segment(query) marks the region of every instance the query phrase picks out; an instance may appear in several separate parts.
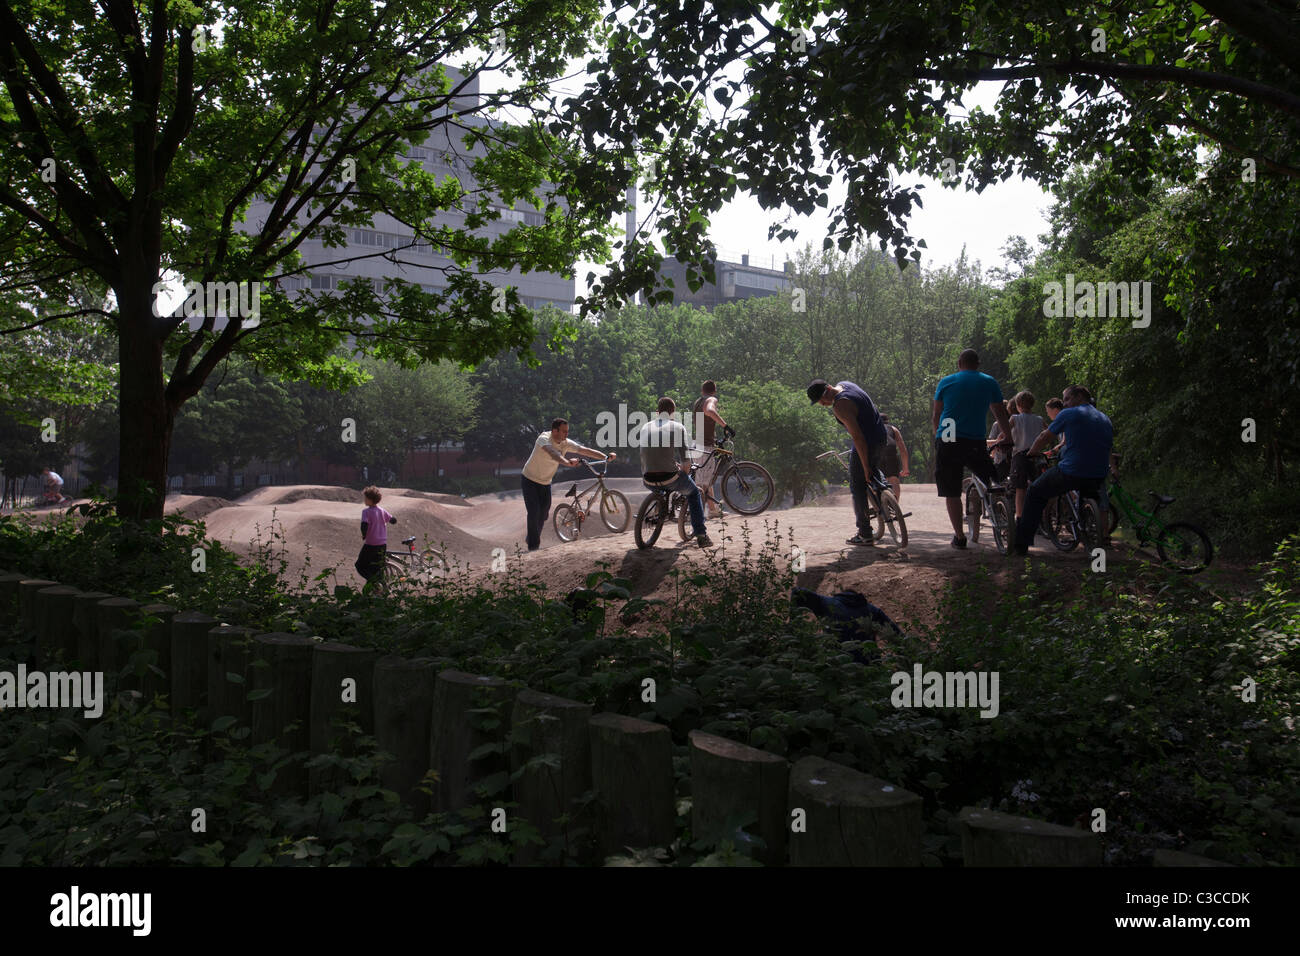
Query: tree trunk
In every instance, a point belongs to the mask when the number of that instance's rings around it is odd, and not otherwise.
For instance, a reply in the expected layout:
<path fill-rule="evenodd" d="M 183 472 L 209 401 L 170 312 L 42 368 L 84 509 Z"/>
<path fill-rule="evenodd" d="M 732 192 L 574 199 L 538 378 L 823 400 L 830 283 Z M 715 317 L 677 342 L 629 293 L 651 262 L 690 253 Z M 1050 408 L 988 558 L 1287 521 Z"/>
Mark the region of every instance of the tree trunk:
<path fill-rule="evenodd" d="M 118 484 L 118 512 L 121 516 L 143 520 L 162 517 L 166 490 L 167 470 L 175 411 L 165 394 L 162 340 L 158 328 L 158 319 L 153 316 L 153 300 L 148 284 L 131 300 L 119 289 L 119 381 L 120 423 Z"/>

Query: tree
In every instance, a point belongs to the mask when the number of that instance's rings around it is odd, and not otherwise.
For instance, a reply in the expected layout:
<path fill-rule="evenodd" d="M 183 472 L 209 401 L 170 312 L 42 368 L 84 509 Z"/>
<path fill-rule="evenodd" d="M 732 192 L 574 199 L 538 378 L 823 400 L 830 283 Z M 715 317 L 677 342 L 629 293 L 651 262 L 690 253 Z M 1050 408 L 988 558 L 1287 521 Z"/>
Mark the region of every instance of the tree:
<path fill-rule="evenodd" d="M 652 170 L 644 196 L 658 205 L 667 251 L 700 264 L 711 281 L 709 216 L 742 191 L 768 208 L 810 213 L 829 204 L 829 189 L 838 176 L 848 181 L 847 200 L 835 210 L 827 243 L 847 251 L 863 232 L 877 236 L 900 260 L 919 259 L 922 244 L 908 237 L 905 220 L 921 199 L 918 187 L 894 179 L 917 172 L 977 191 L 1017 173 L 1046 185 L 1058 182 L 1072 166 L 1109 156 L 1119 175 L 1138 183 L 1162 177 L 1189 184 L 1198 173 L 1197 147 L 1209 140 L 1273 176 L 1300 178 L 1300 12 L 1289 0 L 1211 0 L 1185 5 L 1016 3 L 946 0 L 894 3 L 788 0 L 769 17 L 760 6 L 719 1 L 686 3 L 652 1 L 615 6 L 606 55 L 588 67 L 594 79 L 564 103 L 569 120 L 591 132 L 592 164 L 621 157 L 630 172 L 613 184 L 620 190 L 638 167 Z M 653 277 L 661 255 L 649 241 L 636 241 L 608 276 L 610 284 Z M 962 97 L 983 80 L 1001 83 L 995 112 L 960 110 Z M 768 236 L 793 237 L 793 230 L 778 222 Z"/>
<path fill-rule="evenodd" d="M 822 407 L 810 407 L 805 390 L 770 382 L 742 382 L 731 386 L 728 395 L 726 419 L 737 429 L 737 457 L 756 460 L 770 472 L 776 485 L 776 501 L 782 501 L 788 493 L 794 506 L 800 504 L 825 477 L 825 469 L 813 459 L 820 453 L 847 443 L 843 430 Z"/>
<path fill-rule="evenodd" d="M 369 359 L 362 363 L 362 368 L 372 379 L 356 391 L 361 414 L 358 420 L 358 451 L 368 464 L 388 468 L 399 475 L 409 454 L 420 446 L 428 444 L 438 445 L 463 438 L 474 425 L 476 418 L 477 390 L 453 363 L 422 364 L 414 368 L 404 368 L 396 364 Z"/>
<path fill-rule="evenodd" d="M 254 459 L 283 460 L 293 456 L 297 437 L 305 423 L 300 403 L 283 382 L 261 374 L 246 361 L 233 359 L 214 375 L 214 380 L 179 412 L 176 420 L 172 451 L 173 461 L 184 471 L 213 471 L 218 463 L 226 466 L 228 495 L 234 492 L 234 471 Z"/>
<path fill-rule="evenodd" d="M 582 133 L 571 127 L 543 128 L 537 121 L 541 92 L 601 32 L 595 0 L 560 5 L 522 0 L 486 7 L 468 1 L 304 6 L 279 0 L 202 5 L 105 0 L 96 6 L 0 3 L 0 118 L 7 146 L 0 160 L 0 233 L 4 264 L 3 333 L 93 315 L 111 323 L 119 342 L 119 506 L 126 515 L 160 516 L 172 429 L 177 413 L 228 355 L 245 355 L 266 372 L 335 387 L 355 380 L 354 370 L 330 357 L 347 338 L 384 359 L 472 362 L 533 340 L 532 316 L 511 290 L 503 303 L 482 273 L 515 269 L 568 272 L 577 258 L 601 259 L 608 249 L 610 194 L 601 163 L 576 164 Z M 303 273 L 301 247 L 311 239 L 337 249 L 347 227 L 372 225 L 383 214 L 446 256 L 446 287 L 432 292 L 401 278 L 409 248 L 382 253 L 395 268 L 382 290 L 358 281 L 340 295 L 308 290 L 291 300 L 286 285 Z M 473 153 L 474 190 L 399 158 L 435 133 Z M 481 230 L 519 199 L 544 211 L 544 220 L 493 237 Z M 200 292 L 181 309 L 159 316 L 159 284 L 178 277 Z M 508 90 L 467 98 L 468 83 L 502 69 L 517 80 Z M 232 308 L 231 296 L 253 290 L 261 282 L 260 309 Z M 434 225 L 435 213 L 451 208 L 464 214 L 463 226 Z M 107 302 L 88 308 L 76 296 L 83 286 L 102 291 Z M 242 222 L 255 198 L 269 203 L 264 222 Z M 463 61 L 476 57 L 455 82 L 439 64 Z M 502 109 L 513 109 L 511 124 L 489 121 Z"/>

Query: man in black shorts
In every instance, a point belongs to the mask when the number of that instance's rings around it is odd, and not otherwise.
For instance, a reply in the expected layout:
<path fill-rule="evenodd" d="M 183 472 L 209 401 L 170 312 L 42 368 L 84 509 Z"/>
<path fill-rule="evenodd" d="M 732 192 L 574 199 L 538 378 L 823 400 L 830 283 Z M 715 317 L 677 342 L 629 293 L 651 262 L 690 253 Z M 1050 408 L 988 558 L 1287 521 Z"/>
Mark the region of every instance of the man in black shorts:
<path fill-rule="evenodd" d="M 932 423 L 935 434 L 936 464 L 936 482 L 938 495 L 946 499 L 947 509 L 955 534 L 950 545 L 956 548 L 966 548 L 967 540 L 963 532 L 961 493 L 963 469 L 967 467 L 989 486 L 996 483 L 995 469 L 986 447 L 985 426 L 987 411 L 992 411 L 1004 435 L 1011 435 L 1011 425 L 1000 387 L 991 376 L 978 371 L 979 357 L 973 349 L 966 349 L 959 356 L 957 372 L 941 379 L 936 388 L 932 409 Z"/>

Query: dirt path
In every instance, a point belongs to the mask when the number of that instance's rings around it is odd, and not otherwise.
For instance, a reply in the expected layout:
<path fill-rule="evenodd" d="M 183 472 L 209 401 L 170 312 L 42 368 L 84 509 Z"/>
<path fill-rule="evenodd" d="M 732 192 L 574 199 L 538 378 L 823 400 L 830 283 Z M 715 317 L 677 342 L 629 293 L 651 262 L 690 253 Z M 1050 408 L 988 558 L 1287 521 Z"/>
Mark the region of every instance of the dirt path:
<path fill-rule="evenodd" d="M 952 533 L 944 505 L 932 485 L 904 485 L 901 503 L 908 516 L 909 545 L 901 549 L 887 540 L 867 549 L 844 543 L 856 530 L 846 489 L 812 504 L 746 518 L 732 514 L 708 525 L 716 547 L 707 552 L 681 540 L 676 526 L 666 527 L 654 548 L 637 550 L 632 530 L 635 513 L 646 493 L 638 479 L 613 479 L 608 483 L 628 496 L 632 512 L 625 533 L 612 534 L 597 520 L 588 520 L 578 541 L 561 542 L 548 521 L 538 552 L 524 551 L 525 511 L 520 491 L 507 491 L 468 499 L 386 488 L 383 503 L 399 520 L 389 531 L 391 549 L 407 535 L 445 545 L 476 580 L 491 582 L 494 549 L 505 550 L 507 574 L 543 581 L 551 594 L 565 594 L 601 567 L 630 580 L 639 596 L 667 597 L 673 584 L 672 569 L 703 570 L 724 555 L 738 561 L 744 552 L 746 533 L 756 555 L 770 534 L 778 535 L 784 556 L 799 548 L 805 565 L 796 583 L 826 594 L 845 589 L 858 590 L 902 625 L 933 627 L 941 598 L 951 585 L 986 570 L 994 581 L 988 600 L 996 601 L 1019 588 L 1025 564 L 997 554 L 987 532 L 965 550 L 950 548 Z M 308 565 L 311 576 L 332 566 L 337 584 L 361 585 L 353 566 L 360 543 L 360 499 L 356 489 L 315 486 L 260 488 L 233 502 L 213 497 L 169 496 L 167 508 L 204 521 L 209 534 L 242 554 L 253 553 L 252 540 L 274 526 L 291 585 Z M 1031 565 L 1072 570 L 1061 578 L 1071 592 L 1089 571 L 1082 551 L 1062 553 L 1049 546 L 1031 550 Z M 1217 565 L 1197 580 L 1232 589 L 1250 580 L 1244 569 Z M 1120 543 L 1107 555 L 1111 564 L 1145 557 Z M 554 485 L 552 508 L 564 502 L 571 480 Z"/>

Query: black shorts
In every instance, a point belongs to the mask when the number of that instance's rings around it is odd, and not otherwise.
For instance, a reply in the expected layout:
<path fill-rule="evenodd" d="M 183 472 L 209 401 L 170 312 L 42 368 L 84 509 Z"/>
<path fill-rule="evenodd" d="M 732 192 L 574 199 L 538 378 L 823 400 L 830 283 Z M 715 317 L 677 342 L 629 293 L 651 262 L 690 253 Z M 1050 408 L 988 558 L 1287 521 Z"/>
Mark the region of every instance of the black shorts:
<path fill-rule="evenodd" d="M 948 498 L 961 496 L 962 490 L 963 468 L 969 468 L 986 483 L 992 483 L 995 479 L 995 468 L 990 456 L 984 439 L 956 439 L 950 443 L 935 438 L 935 477 L 938 496 Z"/>
<path fill-rule="evenodd" d="M 1012 459 L 1010 470 L 1010 481 L 1013 489 L 1027 489 L 1034 476 L 1031 474 L 1032 466 L 1029 460 L 1027 451 L 1016 452 Z"/>
<path fill-rule="evenodd" d="M 887 444 L 884 451 L 881 464 L 881 469 L 887 477 L 896 477 L 900 476 L 902 468 L 901 454 L 896 445 Z"/>

